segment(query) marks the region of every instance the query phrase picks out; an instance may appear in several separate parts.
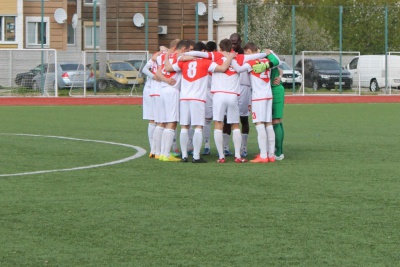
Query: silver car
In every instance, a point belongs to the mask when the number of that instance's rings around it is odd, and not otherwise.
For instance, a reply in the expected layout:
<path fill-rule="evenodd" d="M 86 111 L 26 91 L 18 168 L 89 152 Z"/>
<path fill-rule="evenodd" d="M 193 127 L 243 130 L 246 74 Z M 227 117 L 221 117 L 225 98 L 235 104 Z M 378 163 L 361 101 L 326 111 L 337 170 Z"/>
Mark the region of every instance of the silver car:
<path fill-rule="evenodd" d="M 64 88 L 79 87 L 83 87 L 86 80 L 86 88 L 92 88 L 94 84 L 94 76 L 89 69 L 82 64 L 76 63 L 67 62 L 57 63 L 57 85 L 59 89 Z M 49 64 L 43 73 L 40 73 L 35 76 L 32 81 L 32 88 L 35 90 L 42 88 L 42 84 L 46 88 L 50 87 L 55 88 L 55 63 Z"/>
<path fill-rule="evenodd" d="M 281 65 L 280 63 L 279 68 L 281 68 L 283 72 L 282 79 L 281 79 L 283 87 L 292 87 L 293 81 L 293 69 L 285 62 L 281 62 Z M 295 70 L 295 75 L 294 73 L 295 78 L 294 80 L 296 88 L 302 84 L 302 75 L 299 71 Z"/>

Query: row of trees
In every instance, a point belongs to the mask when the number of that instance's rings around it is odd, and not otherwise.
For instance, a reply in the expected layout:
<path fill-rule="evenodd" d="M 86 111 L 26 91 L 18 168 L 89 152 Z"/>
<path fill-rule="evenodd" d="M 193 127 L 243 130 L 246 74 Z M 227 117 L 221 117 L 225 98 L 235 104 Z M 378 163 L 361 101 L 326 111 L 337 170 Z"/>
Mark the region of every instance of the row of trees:
<path fill-rule="evenodd" d="M 271 1 L 249 0 L 239 0 L 238 5 L 238 29 L 243 35 L 247 32 L 248 40 L 256 43 L 262 47 L 270 47 L 282 54 L 291 54 L 293 37 L 295 41 L 295 53 L 301 53 L 301 51 L 339 51 L 341 39 L 342 51 L 359 51 L 363 54 L 385 54 L 385 32 L 388 37 L 388 51 L 400 51 L 400 20 L 398 16 L 400 5 L 399 1 L 369 0 L 354 0 L 350 1 L 330 0 L 277 0 Z M 292 35 L 293 23 L 292 24 L 293 8 L 295 16 L 295 36 Z M 247 25 L 245 22 L 246 10 L 247 5 Z M 340 15 L 340 5 L 343 9 Z M 386 17 L 388 22 L 386 28 Z"/>

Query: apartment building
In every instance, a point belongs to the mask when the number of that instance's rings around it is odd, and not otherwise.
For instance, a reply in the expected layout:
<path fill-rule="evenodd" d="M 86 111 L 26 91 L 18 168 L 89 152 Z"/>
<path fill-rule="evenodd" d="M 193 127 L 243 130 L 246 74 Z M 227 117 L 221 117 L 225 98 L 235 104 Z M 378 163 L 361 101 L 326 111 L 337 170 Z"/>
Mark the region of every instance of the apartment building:
<path fill-rule="evenodd" d="M 218 41 L 236 31 L 236 1 L 230 0 L 209 1 L 203 3 L 206 8 L 205 12 L 199 13 L 196 17 L 196 6 L 199 0 L 150 0 L 144 1 L 138 0 L 132 1 L 118 0 L 0 0 L 0 22 L 1 30 L 0 48 L 14 48 L 23 49 L 50 48 L 65 51 L 77 51 L 98 49 L 105 50 L 143 50 L 156 51 L 160 45 L 168 46 L 172 40 L 177 38 L 204 41 L 209 39 L 209 26 L 210 18 L 206 12 L 212 9 L 218 10 L 218 17 L 211 20 L 212 26 L 212 39 Z M 143 25 L 135 25 L 133 18 L 137 14 L 143 18 Z"/>

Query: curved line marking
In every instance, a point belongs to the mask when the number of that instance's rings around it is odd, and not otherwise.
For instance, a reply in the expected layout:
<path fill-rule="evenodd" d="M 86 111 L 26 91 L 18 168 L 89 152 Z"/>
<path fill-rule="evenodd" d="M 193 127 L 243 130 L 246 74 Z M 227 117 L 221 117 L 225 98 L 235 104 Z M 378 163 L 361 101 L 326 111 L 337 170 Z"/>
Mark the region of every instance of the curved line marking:
<path fill-rule="evenodd" d="M 84 139 L 74 138 L 59 136 L 52 136 L 40 135 L 28 134 L 0 133 L 0 135 L 7 135 L 24 136 L 39 137 L 54 138 L 71 140 L 88 142 L 101 143 L 107 144 L 116 145 L 132 148 L 138 151 L 137 153 L 132 156 L 115 161 L 99 164 L 84 166 L 80 167 L 60 169 L 29 172 L 10 174 L 0 174 L 0 177 L 17 176 L 26 175 L 39 174 L 55 172 L 59 172 L 79 170 L 94 168 L 113 165 L 123 163 L 140 157 L 146 154 L 146 150 L 140 147 L 127 144 L 112 142 L 103 141 L 97 140 Z"/>

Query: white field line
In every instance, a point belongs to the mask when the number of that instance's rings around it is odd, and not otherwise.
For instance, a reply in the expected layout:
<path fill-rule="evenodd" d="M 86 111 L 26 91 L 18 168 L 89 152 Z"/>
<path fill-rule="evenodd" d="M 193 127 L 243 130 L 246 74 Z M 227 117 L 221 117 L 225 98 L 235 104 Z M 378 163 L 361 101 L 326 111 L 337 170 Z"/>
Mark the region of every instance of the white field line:
<path fill-rule="evenodd" d="M 6 177 L 17 176 L 28 175 L 48 173 L 55 172 L 60 172 L 80 170 L 95 168 L 113 165 L 123 163 L 140 157 L 146 154 L 146 150 L 140 147 L 127 144 L 111 142 L 96 140 L 84 139 L 74 138 L 59 136 L 53 136 L 41 135 L 29 134 L 7 133 L 0 133 L 0 135 L 28 136 L 33 137 L 37 137 L 54 138 L 70 140 L 77 141 L 91 142 L 122 146 L 132 148 L 138 151 L 132 156 L 118 160 L 104 163 L 100 164 L 90 165 L 72 168 L 59 169 L 27 172 L 11 174 L 0 174 L 0 177 Z"/>

